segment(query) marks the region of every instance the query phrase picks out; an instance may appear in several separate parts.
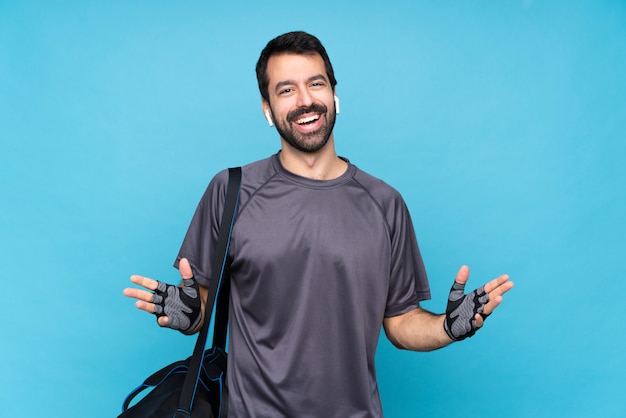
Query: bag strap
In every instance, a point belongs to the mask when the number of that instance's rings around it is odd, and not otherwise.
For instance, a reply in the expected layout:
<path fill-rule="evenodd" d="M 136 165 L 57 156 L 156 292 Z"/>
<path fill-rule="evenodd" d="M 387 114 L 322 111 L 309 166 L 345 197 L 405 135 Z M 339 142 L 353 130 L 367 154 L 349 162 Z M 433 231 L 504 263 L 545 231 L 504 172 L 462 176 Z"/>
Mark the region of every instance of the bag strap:
<path fill-rule="evenodd" d="M 230 278 L 229 271 L 226 269 L 223 274 L 222 282 L 218 291 L 216 302 L 212 347 L 217 347 L 225 352 L 229 313 L 230 285 Z"/>
<path fill-rule="evenodd" d="M 176 417 L 189 417 L 190 415 L 197 386 L 213 308 L 218 291 L 222 287 L 225 277 L 224 273 L 232 229 L 239 197 L 241 178 L 241 167 L 229 168 L 229 178 L 224 207 L 220 224 L 216 249 L 209 284 L 207 298 L 204 311 L 204 321 L 199 333 L 190 362 L 189 367 L 183 386 L 177 410 Z M 224 292 L 220 290 L 220 299 L 224 299 Z M 223 316 L 216 313 L 216 317 Z M 215 308 L 220 310 L 219 305 Z"/>

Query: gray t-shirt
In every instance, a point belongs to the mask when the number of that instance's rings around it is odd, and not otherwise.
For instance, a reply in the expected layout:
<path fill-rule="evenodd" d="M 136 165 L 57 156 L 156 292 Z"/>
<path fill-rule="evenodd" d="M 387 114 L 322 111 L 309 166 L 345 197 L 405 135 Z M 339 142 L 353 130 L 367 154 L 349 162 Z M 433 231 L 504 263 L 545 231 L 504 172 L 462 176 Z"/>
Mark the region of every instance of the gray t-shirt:
<path fill-rule="evenodd" d="M 374 360 L 383 318 L 402 314 L 419 306 L 419 301 L 430 298 L 429 286 L 410 217 L 404 202 L 397 191 L 351 164 L 341 177 L 327 181 L 304 178 L 284 170 L 277 155 L 243 167 L 241 194 L 228 257 L 231 285 L 229 352 L 228 362 L 229 416 L 236 418 L 265 417 L 382 417 Z M 198 282 L 207 286 L 226 189 L 228 173 L 225 169 L 211 181 L 197 208 L 177 259 L 188 257 Z"/>

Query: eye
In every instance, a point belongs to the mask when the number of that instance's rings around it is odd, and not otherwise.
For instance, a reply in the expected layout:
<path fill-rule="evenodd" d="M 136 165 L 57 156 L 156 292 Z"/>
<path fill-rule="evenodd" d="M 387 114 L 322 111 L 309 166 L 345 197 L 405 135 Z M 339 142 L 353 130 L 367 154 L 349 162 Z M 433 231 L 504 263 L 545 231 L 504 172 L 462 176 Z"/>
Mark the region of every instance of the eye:
<path fill-rule="evenodd" d="M 285 88 L 280 90 L 279 90 L 278 94 L 281 95 L 289 94 L 289 93 L 293 92 L 293 89 L 291 88 Z"/>

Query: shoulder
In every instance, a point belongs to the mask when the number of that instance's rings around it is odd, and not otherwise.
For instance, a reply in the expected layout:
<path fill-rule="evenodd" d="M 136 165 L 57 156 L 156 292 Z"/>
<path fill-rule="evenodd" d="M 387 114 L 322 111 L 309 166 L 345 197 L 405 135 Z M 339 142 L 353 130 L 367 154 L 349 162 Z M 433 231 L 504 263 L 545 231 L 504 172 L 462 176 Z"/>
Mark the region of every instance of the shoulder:
<path fill-rule="evenodd" d="M 241 166 L 242 172 L 239 201 L 239 207 L 245 206 L 246 202 L 261 188 L 273 178 L 277 172 L 274 162 L 274 155 L 270 157 L 250 163 Z M 202 200 L 204 203 L 209 202 L 213 205 L 221 205 L 225 199 L 229 176 L 229 169 L 225 168 L 218 172 L 211 180 L 205 192 Z"/>
<path fill-rule="evenodd" d="M 354 175 L 353 179 L 360 187 L 364 189 L 371 200 L 383 217 L 393 236 L 397 231 L 402 230 L 407 226 L 411 224 L 409 210 L 402 196 L 399 191 L 384 181 L 358 168 Z"/>
<path fill-rule="evenodd" d="M 381 207 L 385 208 L 394 207 L 398 205 L 404 205 L 403 199 L 400 193 L 393 187 L 381 179 L 370 174 L 358 168 L 357 167 L 353 179 L 370 194 L 370 195 Z"/>
<path fill-rule="evenodd" d="M 242 188 L 247 189 L 251 188 L 256 189 L 265 183 L 277 174 L 277 170 L 275 162 L 276 156 L 272 154 L 272 156 L 247 164 L 242 167 Z"/>
<path fill-rule="evenodd" d="M 272 156 L 264 159 L 244 165 L 242 169 L 241 192 L 242 196 L 248 194 L 257 188 L 273 175 Z M 200 204 L 205 205 L 210 204 L 219 206 L 225 197 L 229 179 L 229 168 L 224 168 L 215 174 L 210 181 L 202 197 Z"/>
<path fill-rule="evenodd" d="M 257 186 L 263 183 L 274 175 L 276 171 L 272 162 L 273 156 L 267 158 L 246 164 L 241 166 L 242 172 L 242 189 Z M 207 189 L 216 189 L 225 191 L 229 178 L 229 169 L 225 168 L 218 172 L 211 180 Z"/>

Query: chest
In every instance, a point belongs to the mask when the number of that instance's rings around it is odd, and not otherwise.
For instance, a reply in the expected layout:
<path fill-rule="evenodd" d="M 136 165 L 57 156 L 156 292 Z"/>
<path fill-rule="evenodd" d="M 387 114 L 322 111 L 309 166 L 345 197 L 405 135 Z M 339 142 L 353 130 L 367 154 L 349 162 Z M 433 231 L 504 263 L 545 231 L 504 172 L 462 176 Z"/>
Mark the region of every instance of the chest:
<path fill-rule="evenodd" d="M 241 265 L 254 266 L 261 271 L 272 266 L 287 265 L 313 258 L 319 264 L 338 267 L 362 264 L 366 264 L 369 259 L 389 250 L 389 232 L 385 221 L 378 207 L 365 192 L 351 191 L 340 188 L 328 190 L 305 189 L 299 188 L 283 189 L 278 194 L 269 188 L 250 200 L 238 217 L 233 234 L 233 246 L 235 250 L 234 268 Z"/>

